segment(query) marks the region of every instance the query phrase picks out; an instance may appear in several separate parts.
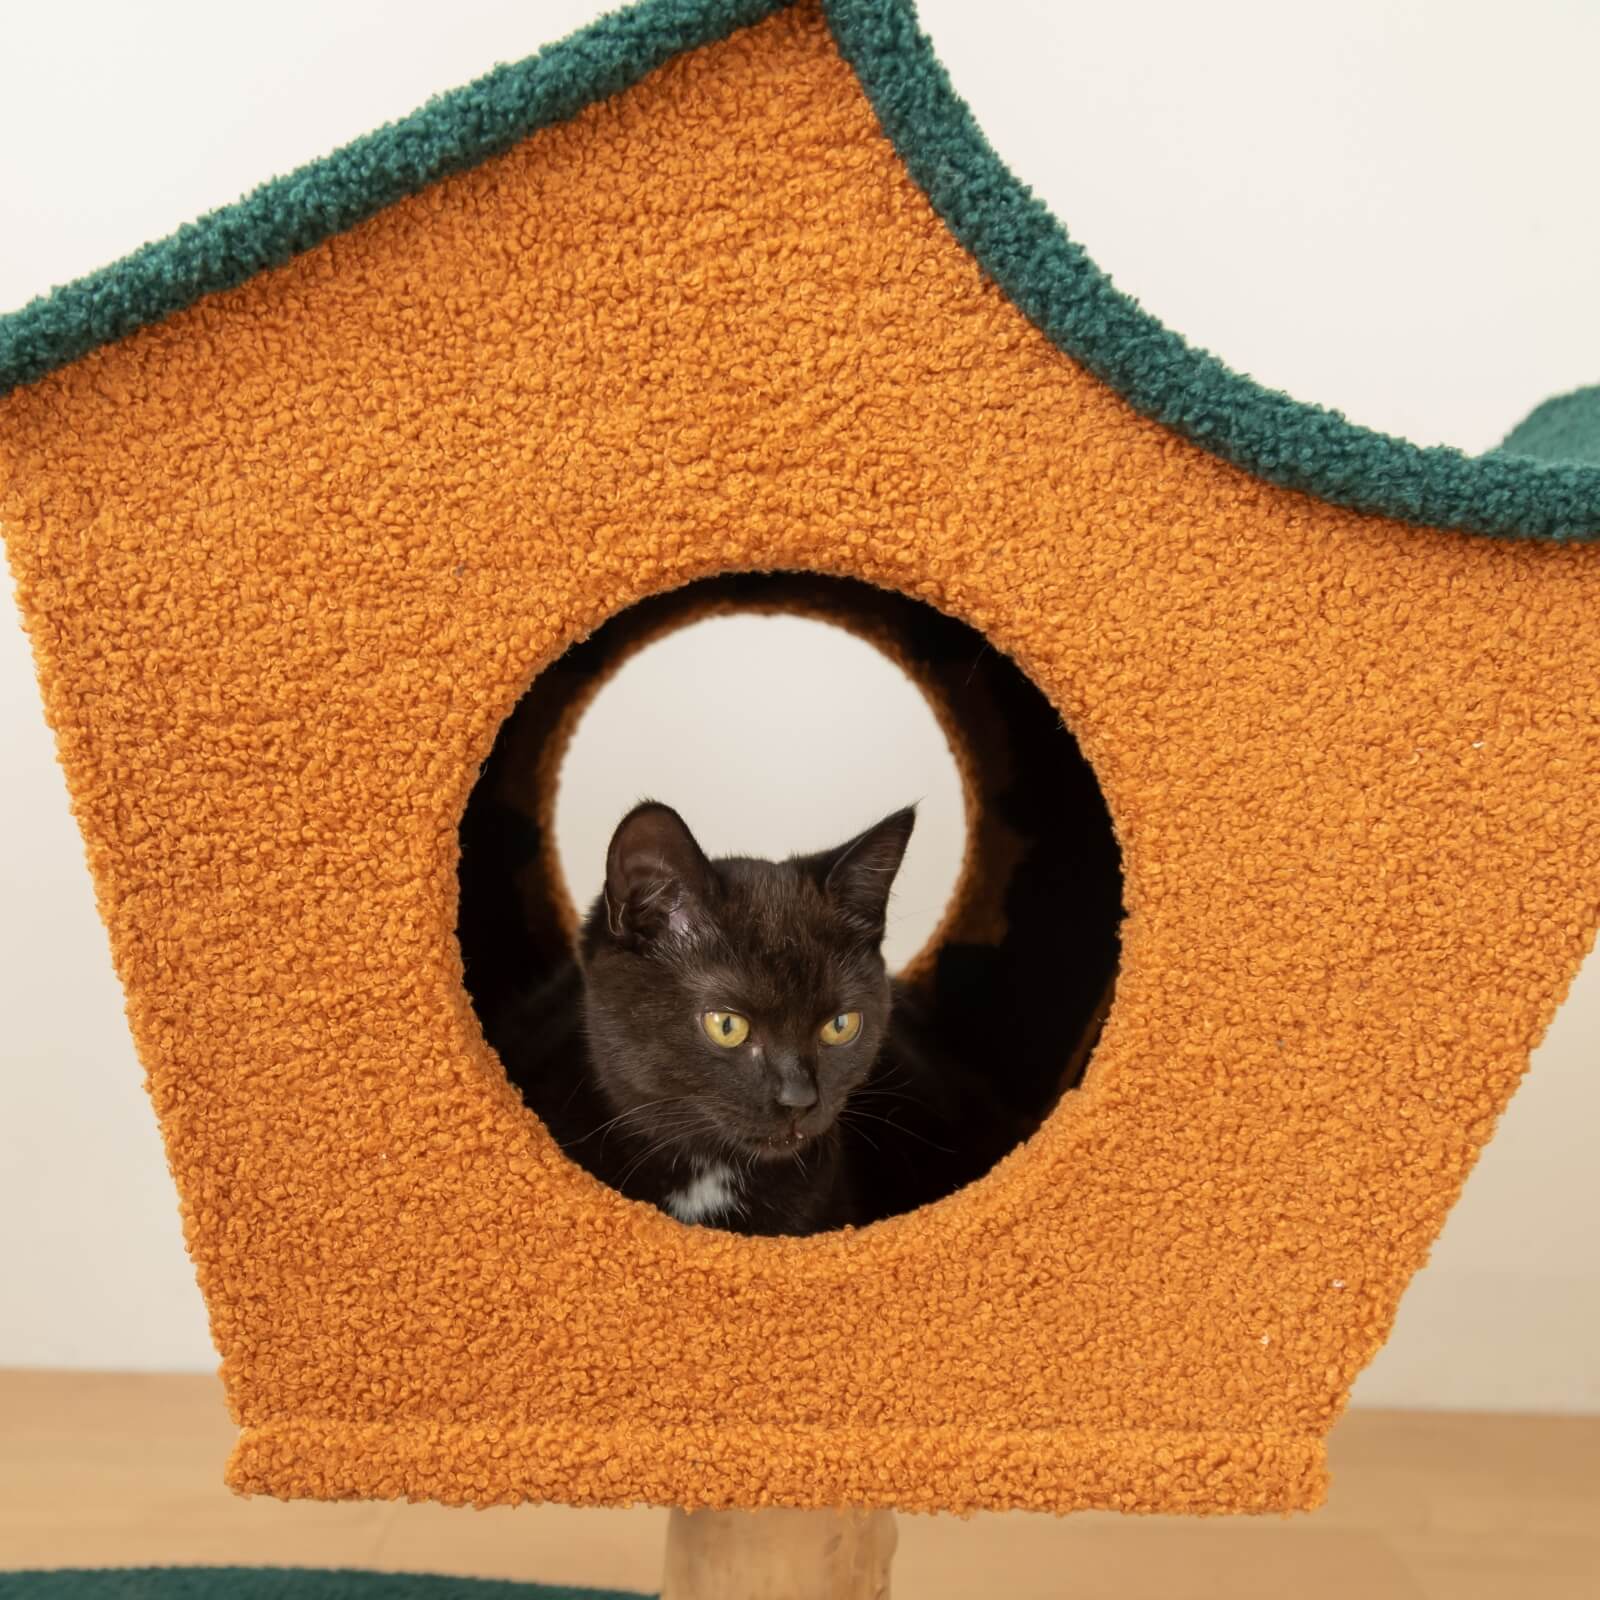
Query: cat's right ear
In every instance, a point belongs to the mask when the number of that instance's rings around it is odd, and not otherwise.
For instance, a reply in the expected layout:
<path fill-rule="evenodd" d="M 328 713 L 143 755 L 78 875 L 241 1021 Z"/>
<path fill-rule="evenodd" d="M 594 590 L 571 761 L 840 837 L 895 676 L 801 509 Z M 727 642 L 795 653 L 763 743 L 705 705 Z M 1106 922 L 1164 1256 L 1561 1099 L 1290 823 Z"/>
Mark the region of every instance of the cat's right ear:
<path fill-rule="evenodd" d="M 646 801 L 627 814 L 615 830 L 608 851 L 604 898 L 607 929 L 612 938 L 629 949 L 643 948 L 665 936 L 686 934 L 704 914 L 714 891 L 714 872 L 683 819 L 670 806 Z"/>
<path fill-rule="evenodd" d="M 876 941 L 884 937 L 889 896 L 912 833 L 916 816 L 915 807 L 907 807 L 889 816 L 834 851 L 813 859 L 813 868 L 823 879 L 825 893 Z"/>

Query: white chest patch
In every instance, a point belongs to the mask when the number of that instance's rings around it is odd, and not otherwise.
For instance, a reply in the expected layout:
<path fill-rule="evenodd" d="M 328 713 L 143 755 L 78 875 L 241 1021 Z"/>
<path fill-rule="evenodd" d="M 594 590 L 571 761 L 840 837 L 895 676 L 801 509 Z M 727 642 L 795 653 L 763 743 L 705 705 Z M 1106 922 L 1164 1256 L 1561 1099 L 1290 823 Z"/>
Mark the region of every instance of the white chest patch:
<path fill-rule="evenodd" d="M 737 1176 L 729 1166 L 717 1165 L 699 1170 L 691 1183 L 668 1194 L 664 1204 L 670 1214 L 685 1223 L 698 1223 L 743 1210 L 743 1198 L 738 1185 Z"/>

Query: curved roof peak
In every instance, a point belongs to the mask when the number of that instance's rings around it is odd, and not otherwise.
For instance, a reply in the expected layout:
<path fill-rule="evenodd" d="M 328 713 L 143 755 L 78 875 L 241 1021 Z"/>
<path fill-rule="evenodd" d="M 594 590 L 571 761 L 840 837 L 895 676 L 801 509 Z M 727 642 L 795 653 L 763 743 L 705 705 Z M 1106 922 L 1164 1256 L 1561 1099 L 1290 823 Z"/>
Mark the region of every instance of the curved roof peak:
<path fill-rule="evenodd" d="M 1495 451 L 1475 458 L 1447 446 L 1422 446 L 1354 424 L 1338 413 L 1264 387 L 1184 340 L 1120 291 L 993 151 L 919 26 L 913 0 L 802 0 L 817 3 L 907 170 L 964 249 L 1048 338 L 1148 416 L 1257 477 L 1342 505 L 1440 528 L 1508 537 L 1566 541 L 1600 539 L 1600 404 L 1576 406 L 1572 395 L 1542 406 Z M 676 54 L 714 41 L 784 8 L 785 0 L 643 0 L 520 62 L 502 67 L 218 211 L 0 319 L 0 394 L 277 265 L 455 171 L 486 161 L 536 131 L 631 86 Z"/>

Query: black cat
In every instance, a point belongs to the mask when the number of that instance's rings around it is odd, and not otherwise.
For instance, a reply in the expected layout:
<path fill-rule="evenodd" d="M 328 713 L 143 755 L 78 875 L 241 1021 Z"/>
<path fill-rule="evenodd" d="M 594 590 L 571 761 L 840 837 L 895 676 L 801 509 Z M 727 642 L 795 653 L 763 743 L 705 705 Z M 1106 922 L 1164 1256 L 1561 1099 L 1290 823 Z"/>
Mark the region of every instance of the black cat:
<path fill-rule="evenodd" d="M 746 858 L 708 859 L 676 811 L 649 801 L 622 819 L 609 846 L 605 884 L 581 931 L 579 962 L 506 1008 L 487 1031 L 511 1078 L 569 1156 L 624 1194 L 653 1203 L 681 1220 L 755 1234 L 802 1234 L 876 1220 L 946 1194 L 979 1175 L 1028 1131 L 1003 1111 L 980 1078 L 941 1059 L 920 1027 L 914 997 L 890 981 L 881 951 L 889 893 L 914 826 L 914 810 L 898 811 L 836 850 L 775 862 Z"/>

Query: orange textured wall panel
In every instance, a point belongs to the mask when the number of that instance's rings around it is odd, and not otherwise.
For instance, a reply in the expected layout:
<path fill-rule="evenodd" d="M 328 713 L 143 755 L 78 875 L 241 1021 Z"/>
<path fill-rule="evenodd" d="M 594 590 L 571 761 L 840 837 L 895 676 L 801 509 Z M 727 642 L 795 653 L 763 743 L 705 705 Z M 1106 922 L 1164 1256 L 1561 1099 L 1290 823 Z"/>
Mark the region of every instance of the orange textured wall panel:
<path fill-rule="evenodd" d="M 957 244 L 909 178 L 817 12 L 804 6 L 673 60 L 640 84 L 252 279 L 68 365 L 0 401 L 0 516 L 241 1435 L 227 1474 L 235 1488 L 291 1496 L 425 1496 L 444 1501 L 1256 1510 L 1314 1505 L 1323 1489 L 1323 1441 L 1586 950 L 1600 912 L 1600 565 L 1592 548 L 1507 542 L 1412 527 L 1265 484 L 1146 419 L 1037 332 Z M 1124 850 L 1128 915 L 1118 996 L 1085 1086 L 987 1179 L 935 1206 L 858 1233 L 764 1241 L 686 1227 L 601 1187 L 560 1155 L 486 1049 L 463 991 L 455 930 L 457 824 L 481 759 L 532 674 L 607 617 L 644 597 L 718 571 L 772 567 L 848 575 L 921 598 L 979 628 L 1054 700 L 1098 770 Z"/>

